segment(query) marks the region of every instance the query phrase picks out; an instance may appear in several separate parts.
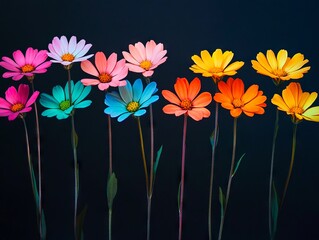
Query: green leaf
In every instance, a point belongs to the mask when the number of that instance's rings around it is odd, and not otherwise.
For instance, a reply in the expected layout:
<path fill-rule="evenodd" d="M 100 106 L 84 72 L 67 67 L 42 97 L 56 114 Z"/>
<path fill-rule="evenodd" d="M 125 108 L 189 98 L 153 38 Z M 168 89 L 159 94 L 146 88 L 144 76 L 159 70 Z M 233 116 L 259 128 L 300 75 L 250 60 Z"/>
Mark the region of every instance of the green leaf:
<path fill-rule="evenodd" d="M 278 212 L 279 210 L 278 205 L 279 207 L 278 197 L 274 182 L 273 181 L 272 187 L 272 191 L 273 191 L 272 195 L 271 204 L 271 211 L 272 225 L 270 229 L 271 229 L 271 238 L 273 239 L 275 235 L 277 227 Z"/>
<path fill-rule="evenodd" d="M 107 193 L 108 205 L 109 209 L 112 209 L 113 201 L 117 193 L 117 179 L 115 173 L 113 172 L 109 178 L 107 184 Z"/>
<path fill-rule="evenodd" d="M 154 178 L 155 178 L 157 170 L 157 169 L 161 155 L 163 147 L 163 145 L 161 145 L 161 146 L 157 152 L 156 158 L 153 169 L 154 174 Z"/>
<path fill-rule="evenodd" d="M 81 240 L 84 239 L 83 228 L 85 217 L 87 212 L 87 208 L 88 208 L 86 204 L 85 206 L 80 212 L 77 216 L 76 221 L 76 234 L 77 234 L 76 238 L 77 240 Z"/>
<path fill-rule="evenodd" d="M 225 195 L 224 195 L 221 187 L 219 187 L 219 200 L 221 207 L 221 219 L 224 215 L 225 201 L 226 201 L 225 199 Z"/>
<path fill-rule="evenodd" d="M 242 155 L 238 161 L 233 172 L 231 177 L 234 177 L 242 160 L 245 155 L 245 153 L 243 154 Z"/>
<path fill-rule="evenodd" d="M 219 129 L 217 128 L 216 138 L 216 142 L 214 146 L 214 142 L 215 128 L 213 131 L 210 137 L 210 142 L 212 147 L 216 147 L 218 143 L 219 133 Z"/>

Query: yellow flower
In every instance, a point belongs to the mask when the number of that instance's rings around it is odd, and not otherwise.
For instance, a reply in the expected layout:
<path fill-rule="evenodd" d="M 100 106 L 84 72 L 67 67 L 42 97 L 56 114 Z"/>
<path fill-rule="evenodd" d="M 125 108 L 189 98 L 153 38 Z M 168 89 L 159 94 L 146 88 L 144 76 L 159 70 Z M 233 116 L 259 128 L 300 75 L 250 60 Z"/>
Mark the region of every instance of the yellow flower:
<path fill-rule="evenodd" d="M 310 61 L 308 59 L 304 59 L 304 55 L 300 53 L 295 54 L 292 58 L 288 57 L 288 53 L 285 49 L 281 49 L 276 56 L 272 50 L 268 50 L 265 57 L 264 53 L 259 52 L 256 57 L 257 61 L 252 59 L 251 63 L 253 68 L 259 73 L 271 77 L 277 86 L 281 81 L 286 81 L 292 79 L 298 79 L 302 78 L 304 73 L 307 73 L 311 66 L 303 67 L 303 66 Z"/>
<path fill-rule="evenodd" d="M 228 65 L 231 61 L 234 55 L 234 53 L 230 51 L 226 51 L 223 53 L 221 49 L 217 49 L 211 54 L 206 50 L 201 51 L 201 56 L 194 55 L 190 58 L 196 63 L 189 68 L 195 73 L 201 73 L 205 77 L 212 77 L 215 83 L 222 79 L 223 76 L 231 76 L 235 75 L 237 70 L 241 68 L 244 64 L 244 62 L 240 61 L 235 62 L 229 65 Z"/>
<path fill-rule="evenodd" d="M 275 94 L 271 100 L 272 103 L 278 107 L 278 109 L 287 113 L 287 115 L 291 115 L 293 123 L 298 123 L 304 119 L 310 121 L 319 122 L 319 106 L 308 108 L 313 104 L 316 99 L 318 95 L 316 92 L 308 93 L 310 92 L 303 92 L 299 83 L 291 82 L 282 92 L 282 96 Z"/>

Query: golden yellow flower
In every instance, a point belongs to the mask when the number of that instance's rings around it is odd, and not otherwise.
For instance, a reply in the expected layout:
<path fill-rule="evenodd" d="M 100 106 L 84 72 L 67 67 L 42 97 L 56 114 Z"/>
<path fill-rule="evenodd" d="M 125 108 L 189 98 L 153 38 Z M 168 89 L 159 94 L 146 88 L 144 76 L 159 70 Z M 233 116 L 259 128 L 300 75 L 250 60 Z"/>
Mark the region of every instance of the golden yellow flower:
<path fill-rule="evenodd" d="M 267 50 L 266 57 L 263 53 L 259 52 L 256 57 L 257 61 L 252 59 L 251 63 L 253 68 L 259 73 L 271 77 L 277 86 L 281 81 L 286 81 L 292 79 L 298 79 L 302 78 L 304 73 L 307 73 L 311 66 L 303 67 L 303 66 L 310 61 L 308 59 L 304 59 L 304 55 L 300 53 L 295 54 L 292 58 L 288 57 L 288 53 L 285 49 L 281 49 L 276 56 L 272 50 Z"/>
<path fill-rule="evenodd" d="M 223 76 L 232 76 L 236 74 L 238 69 L 240 69 L 244 64 L 244 62 L 240 61 L 235 62 L 229 65 L 228 65 L 231 61 L 233 59 L 234 53 L 230 51 L 226 51 L 223 53 L 221 49 L 217 49 L 211 54 L 206 50 L 201 51 L 201 56 L 194 55 L 190 58 L 196 63 L 189 68 L 195 73 L 201 73 L 205 77 L 212 77 L 215 83 L 222 79 Z"/>
<path fill-rule="evenodd" d="M 308 93 L 310 92 L 303 92 L 299 83 L 291 82 L 282 92 L 282 96 L 275 94 L 271 100 L 272 103 L 278 107 L 278 109 L 287 113 L 287 115 L 291 115 L 293 123 L 298 123 L 304 119 L 310 121 L 319 122 L 319 106 L 308 108 L 313 104 L 316 99 L 318 95 L 316 92 Z"/>

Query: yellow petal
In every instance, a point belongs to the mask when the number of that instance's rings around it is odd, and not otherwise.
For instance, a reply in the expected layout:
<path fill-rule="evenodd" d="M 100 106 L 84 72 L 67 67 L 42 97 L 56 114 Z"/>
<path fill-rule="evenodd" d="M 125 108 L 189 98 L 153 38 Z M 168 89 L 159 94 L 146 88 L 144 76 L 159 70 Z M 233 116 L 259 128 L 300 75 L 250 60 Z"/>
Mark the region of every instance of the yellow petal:
<path fill-rule="evenodd" d="M 223 58 L 222 50 L 221 49 L 217 49 L 213 52 L 212 56 L 212 60 L 213 58 L 214 65 L 216 68 L 220 68 L 222 66 Z"/>
<path fill-rule="evenodd" d="M 208 70 L 208 67 L 198 55 L 193 55 L 191 58 L 195 63 L 197 66 L 205 70 Z"/>
<path fill-rule="evenodd" d="M 296 106 L 297 105 L 295 101 L 294 92 L 293 94 L 288 86 L 287 88 L 282 91 L 282 95 L 283 99 L 288 107 L 290 109 Z"/>
<path fill-rule="evenodd" d="M 278 52 L 277 57 L 277 59 L 278 69 L 282 69 L 282 68 L 286 62 L 287 60 L 288 54 L 286 50 L 282 49 Z"/>
<path fill-rule="evenodd" d="M 263 53 L 260 52 L 258 53 L 256 58 L 259 64 L 265 69 L 269 72 L 272 72 L 272 70 L 271 66 L 270 66 L 268 61 L 266 57 Z M 256 60 L 251 60 L 254 61 Z M 257 68 L 256 70 L 258 70 Z"/>
<path fill-rule="evenodd" d="M 314 107 L 310 108 L 303 113 L 303 117 L 307 120 L 312 121 L 319 122 L 319 106 Z"/>
<path fill-rule="evenodd" d="M 235 71 L 241 68 L 244 64 L 244 62 L 242 61 L 237 61 L 231 64 L 223 70 L 225 71 L 223 72 L 231 71 Z"/>
<path fill-rule="evenodd" d="M 202 52 L 201 50 L 201 57 L 203 61 L 206 66 L 207 69 L 215 67 L 214 61 L 213 60 L 210 54 L 207 50 L 203 50 Z"/>
<path fill-rule="evenodd" d="M 283 70 L 287 72 L 287 73 L 295 71 L 299 69 L 308 62 L 308 59 L 304 60 L 304 55 L 300 53 L 296 53 L 298 54 L 295 54 L 285 66 Z"/>
<path fill-rule="evenodd" d="M 310 68 L 311 67 L 305 67 L 303 68 L 298 70 L 291 73 L 288 73 L 289 78 L 294 79 L 298 79 L 302 78 L 304 73 L 307 73 Z"/>
<path fill-rule="evenodd" d="M 272 104 L 273 104 L 277 106 L 279 110 L 287 112 L 290 110 L 289 108 L 283 99 L 279 94 L 275 94 L 271 100 Z"/>
<path fill-rule="evenodd" d="M 231 61 L 234 55 L 233 52 L 229 51 L 225 51 L 223 55 L 223 59 L 221 67 L 223 68 L 221 69 L 225 69 L 227 66 Z"/>
<path fill-rule="evenodd" d="M 307 110 L 314 102 L 316 99 L 318 95 L 316 92 L 312 92 L 309 96 L 305 102 L 303 106 L 299 106 L 303 108 L 303 110 Z"/>
<path fill-rule="evenodd" d="M 271 69 L 276 70 L 277 70 L 277 60 L 275 55 L 273 51 L 271 50 L 267 50 L 267 59 L 269 64 L 271 68 Z"/>

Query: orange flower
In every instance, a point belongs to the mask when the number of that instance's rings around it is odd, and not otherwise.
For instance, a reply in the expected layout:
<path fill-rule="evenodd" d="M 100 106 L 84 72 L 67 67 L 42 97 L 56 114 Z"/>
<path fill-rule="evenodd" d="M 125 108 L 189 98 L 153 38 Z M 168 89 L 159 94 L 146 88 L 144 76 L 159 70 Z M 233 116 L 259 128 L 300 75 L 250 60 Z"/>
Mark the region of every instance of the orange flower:
<path fill-rule="evenodd" d="M 185 114 L 186 114 L 192 118 L 197 121 L 201 120 L 210 116 L 210 111 L 205 108 L 212 100 L 212 95 L 208 92 L 204 92 L 198 95 L 201 88 L 201 83 L 199 79 L 195 78 L 189 83 L 186 78 L 177 78 L 176 82 L 174 85 L 174 87 L 176 94 L 168 90 L 163 90 L 162 93 L 163 97 L 171 103 L 163 107 L 163 112 L 167 114 L 175 114 L 175 116 L 179 116 Z"/>
<path fill-rule="evenodd" d="M 242 80 L 238 78 L 234 79 L 230 77 L 226 82 L 222 81 L 218 82 L 218 88 L 220 92 L 214 95 L 214 101 L 221 103 L 222 107 L 229 110 L 232 117 L 236 118 L 240 116 L 243 111 L 247 116 L 251 117 L 255 114 L 264 114 L 264 107 L 267 107 L 265 102 L 267 98 L 263 95 L 263 91 L 259 91 L 259 86 L 255 84 L 249 87 L 245 93 L 244 84 Z"/>

